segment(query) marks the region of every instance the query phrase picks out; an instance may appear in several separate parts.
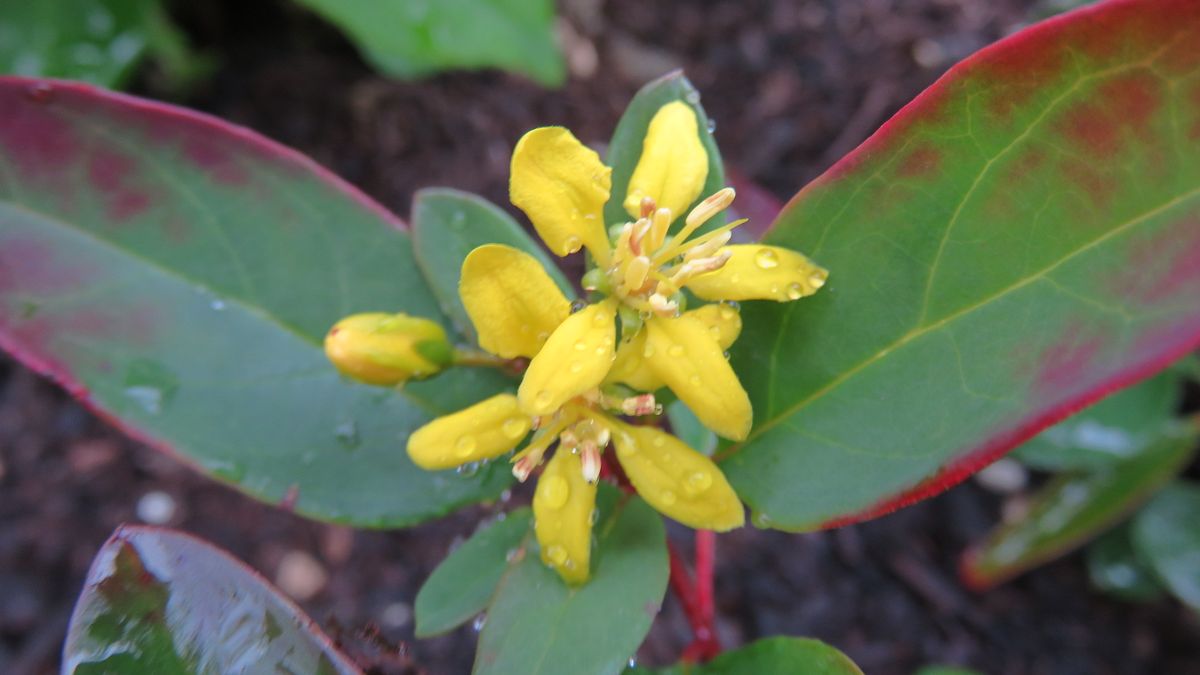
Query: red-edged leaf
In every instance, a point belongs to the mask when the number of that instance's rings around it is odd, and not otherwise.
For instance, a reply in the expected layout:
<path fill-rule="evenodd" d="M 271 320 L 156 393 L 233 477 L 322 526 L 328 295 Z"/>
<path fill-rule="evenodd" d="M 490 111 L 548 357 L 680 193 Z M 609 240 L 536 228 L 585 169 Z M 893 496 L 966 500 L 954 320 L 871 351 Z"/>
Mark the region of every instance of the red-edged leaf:
<path fill-rule="evenodd" d="M 790 529 L 812 529 L 873 517 L 947 488 L 1046 426 L 1106 394 L 1143 378 L 1200 345 L 1200 47 L 1200 4 L 1192 0 L 1115 0 L 1057 17 L 1012 36 L 960 63 L 862 145 L 791 200 L 767 240 L 806 252 L 832 271 L 828 286 L 812 298 L 785 305 L 746 303 L 743 330 L 732 359 L 755 403 L 755 425 L 747 442 L 725 452 L 724 469 L 761 524 Z"/>
<path fill-rule="evenodd" d="M 404 311 L 441 320 L 437 305 L 415 265 L 408 234 L 396 218 L 306 158 L 250 132 L 195 113 L 75 84 L 0 78 L 0 345 L 34 368 L 58 380 L 76 396 L 133 435 L 175 453 L 260 498 L 278 502 L 290 495 L 297 511 L 316 517 L 374 526 L 405 524 L 440 514 L 460 504 L 499 494 L 508 482 L 505 471 L 485 470 L 472 477 L 416 469 L 403 450 L 408 432 L 431 417 L 466 405 L 507 382 L 480 370 L 461 369 L 395 392 L 341 380 L 325 359 L 321 344 L 325 332 L 341 316 L 358 311 Z"/>
<path fill-rule="evenodd" d="M 215 547 L 183 533 L 153 527 L 123 527 L 117 530 L 96 556 L 71 619 L 63 655 L 63 673 L 88 674 L 163 675 L 211 673 L 313 673 L 319 675 L 354 675 L 362 672 L 334 646 L 310 618 L 251 569 Z"/>

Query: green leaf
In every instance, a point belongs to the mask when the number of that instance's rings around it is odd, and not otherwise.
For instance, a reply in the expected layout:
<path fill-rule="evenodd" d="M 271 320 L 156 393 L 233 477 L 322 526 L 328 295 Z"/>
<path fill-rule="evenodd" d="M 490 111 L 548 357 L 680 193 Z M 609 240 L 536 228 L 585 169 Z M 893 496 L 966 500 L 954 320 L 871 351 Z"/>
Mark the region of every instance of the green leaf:
<path fill-rule="evenodd" d="M 569 587 L 541 561 L 532 538 L 525 546 L 525 557 L 510 564 L 488 610 L 475 661 L 475 673 L 521 673 L 525 675 L 556 673 L 619 673 L 642 640 L 658 612 L 666 587 L 668 571 L 665 531 L 661 518 L 638 497 L 617 497 L 615 489 L 602 484 L 599 498 L 601 515 L 595 527 L 596 544 L 593 550 L 591 580 L 579 587 Z"/>
<path fill-rule="evenodd" d="M 545 86 L 560 86 L 566 78 L 566 68 L 554 35 L 554 2 L 548 0 L 298 0 L 346 32 L 372 64 L 383 72 L 405 78 L 420 77 L 444 70 L 495 67 L 525 74 Z"/>
<path fill-rule="evenodd" d="M 481 197 L 454 189 L 434 188 L 416 192 L 412 214 L 412 234 L 417 263 L 444 313 L 452 319 L 462 335 L 474 336 L 474 329 L 457 293 L 463 260 L 475 247 L 490 243 L 504 244 L 529 253 L 537 259 L 568 298 L 575 296 L 575 291 L 550 256 L 524 229 L 505 212 Z"/>
<path fill-rule="evenodd" d="M 806 675 L 862 675 L 862 671 L 845 655 L 833 647 L 814 639 L 787 637 L 774 637 L 757 641 L 745 647 L 724 653 L 704 664 L 681 664 L 661 670 L 630 669 L 629 674 L 652 673 L 659 675 L 722 675 L 802 673 Z"/>
<path fill-rule="evenodd" d="M 267 502 L 288 499 L 302 515 L 365 526 L 399 526 L 434 517 L 466 503 L 495 497 L 512 481 L 504 467 L 486 467 L 473 475 L 425 472 L 411 464 L 404 450 L 408 433 L 434 416 L 457 410 L 512 383 L 491 371 L 459 368 L 400 390 L 367 387 L 340 378 L 322 353 L 323 334 L 343 315 L 365 311 L 403 312 L 443 320 L 415 264 L 407 232 L 396 218 L 306 158 L 240 128 L 175 108 L 72 84 L 0 79 L 0 345 L 133 435 Z"/>
<path fill-rule="evenodd" d="M 1165 366 L 1200 344 L 1200 152 L 1192 152 L 1200 119 L 1200 63 L 1194 46 L 1200 41 L 1200 4 L 1186 0 L 1100 3 L 1010 36 L 958 65 L 857 149 L 792 199 L 766 241 L 807 253 L 831 271 L 828 285 L 814 297 L 787 304 L 744 303 L 742 332 L 731 358 L 754 405 L 754 427 L 745 442 L 722 453 L 724 470 L 761 525 L 805 531 L 873 517 L 943 490 L 1064 416 Z"/>
<path fill-rule="evenodd" d="M 35 2 L 7 2 L 0 5 L 0 73 L 78 79 L 108 87 L 119 87 L 127 80 L 133 68 L 149 48 L 154 48 L 170 34 L 162 29 L 167 25 L 159 0 L 40 0 Z M 186 51 L 177 34 L 174 40 L 160 45 L 180 52 Z"/>
<path fill-rule="evenodd" d="M 218 675 L 224 673 L 314 673 L 319 675 L 358 674 L 360 669 L 338 651 L 313 622 L 254 571 L 218 549 L 188 535 L 164 529 L 126 526 L 118 529 L 96 556 L 71 619 L 63 654 L 63 673 L 94 675 L 117 673 L 124 675 Z"/>
<path fill-rule="evenodd" d="M 725 187 L 724 169 L 719 150 L 710 129 L 711 123 L 700 103 L 700 94 L 679 70 L 646 84 L 632 99 L 619 121 L 609 144 L 605 160 L 612 169 L 612 182 L 611 197 L 604 207 L 605 222 L 611 225 L 630 221 L 630 216 L 622 207 L 633 172 L 642 153 L 644 139 L 651 120 L 661 107 L 674 101 L 682 101 L 691 107 L 696 114 L 701 141 L 708 155 L 709 167 L 705 183 L 697 202 Z M 701 233 L 725 223 L 724 214 L 719 214 L 700 229 Z M 676 223 L 680 223 L 687 213 L 676 214 Z"/>
<path fill-rule="evenodd" d="M 1133 522 L 1132 529 L 1133 544 L 1140 557 L 1153 569 L 1163 584 L 1179 599 L 1194 610 L 1200 611 L 1200 520 L 1200 485 L 1180 482 L 1165 489 L 1140 512 Z"/>
<path fill-rule="evenodd" d="M 676 400 L 666 405 L 666 414 L 671 426 L 672 433 L 681 439 L 690 447 L 707 456 L 711 456 L 717 447 L 718 439 L 714 433 L 702 424 L 692 411 L 682 401 Z"/>
<path fill-rule="evenodd" d="M 1182 394 L 1182 371 L 1171 367 L 1156 376 L 1123 390 L 1046 430 L 1015 450 L 1013 455 L 1032 467 L 1049 471 L 1102 469 L 1131 457 L 1146 447 L 1149 442 L 1156 438 L 1164 423 L 1174 416 Z"/>
<path fill-rule="evenodd" d="M 1152 571 L 1138 557 L 1132 546 L 1130 523 L 1125 523 L 1103 534 L 1088 546 L 1086 556 L 1089 577 L 1093 585 L 1118 598 L 1138 602 L 1152 600 L 1162 595 L 1163 589 Z"/>
<path fill-rule="evenodd" d="M 414 608 L 417 637 L 427 637 L 449 631 L 483 611 L 491 599 L 511 557 L 525 553 L 521 547 L 530 530 L 532 515 L 528 507 L 508 513 L 506 517 L 479 530 L 453 552 L 437 567 L 418 593 Z"/>
<path fill-rule="evenodd" d="M 1036 566 L 1065 554 L 1104 531 L 1134 510 L 1181 470 L 1193 453 L 1197 437 L 1196 429 L 1176 426 L 1164 432 L 1160 440 L 1133 459 L 1093 473 L 1059 476 L 1043 487 L 1033 499 L 1028 514 L 1018 521 L 1004 525 L 989 535 L 987 539 L 966 554 L 962 568 L 964 576 L 972 585 L 983 588 L 997 584 Z"/>

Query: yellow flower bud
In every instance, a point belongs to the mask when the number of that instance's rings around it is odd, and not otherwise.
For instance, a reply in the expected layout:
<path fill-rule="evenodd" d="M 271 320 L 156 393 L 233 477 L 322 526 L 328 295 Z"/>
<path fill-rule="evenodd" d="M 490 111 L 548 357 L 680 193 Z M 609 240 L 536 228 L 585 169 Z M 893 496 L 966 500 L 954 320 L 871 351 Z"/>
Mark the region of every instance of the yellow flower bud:
<path fill-rule="evenodd" d="M 453 361 L 454 350 L 441 326 L 434 321 L 404 314 L 364 313 L 345 317 L 332 327 L 326 336 L 324 344 L 327 357 L 343 375 L 364 383 L 387 386 L 401 384 L 410 379 L 420 379 L 436 374 Z"/>

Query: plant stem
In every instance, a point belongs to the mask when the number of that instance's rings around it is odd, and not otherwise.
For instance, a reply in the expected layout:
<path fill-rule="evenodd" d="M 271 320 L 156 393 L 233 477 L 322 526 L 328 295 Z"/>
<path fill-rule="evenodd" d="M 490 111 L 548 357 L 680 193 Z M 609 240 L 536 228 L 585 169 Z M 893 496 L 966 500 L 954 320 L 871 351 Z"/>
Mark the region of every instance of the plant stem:
<path fill-rule="evenodd" d="M 703 662 L 715 657 L 721 650 L 714 627 L 715 613 L 713 597 L 713 566 L 715 551 L 715 535 L 712 531 L 698 530 L 696 534 L 696 578 L 693 580 L 677 548 L 668 541 L 670 572 L 670 587 L 679 599 L 693 632 L 693 640 L 683 651 L 682 660 L 689 662 Z"/>

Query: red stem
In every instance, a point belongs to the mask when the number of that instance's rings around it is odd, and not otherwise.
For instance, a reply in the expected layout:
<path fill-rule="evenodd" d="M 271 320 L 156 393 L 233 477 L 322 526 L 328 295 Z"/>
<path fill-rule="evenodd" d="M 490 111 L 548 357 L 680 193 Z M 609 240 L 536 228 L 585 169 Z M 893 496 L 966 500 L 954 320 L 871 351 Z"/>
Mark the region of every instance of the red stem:
<path fill-rule="evenodd" d="M 670 587 L 679 599 L 693 632 L 694 639 L 683 651 L 682 660 L 689 662 L 703 662 L 715 657 L 721 650 L 714 627 L 715 612 L 713 598 L 713 565 L 715 550 L 715 534 L 710 531 L 698 530 L 696 534 L 696 577 L 694 581 L 676 547 L 668 541 L 670 572 Z"/>

